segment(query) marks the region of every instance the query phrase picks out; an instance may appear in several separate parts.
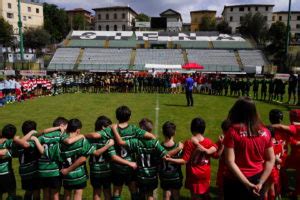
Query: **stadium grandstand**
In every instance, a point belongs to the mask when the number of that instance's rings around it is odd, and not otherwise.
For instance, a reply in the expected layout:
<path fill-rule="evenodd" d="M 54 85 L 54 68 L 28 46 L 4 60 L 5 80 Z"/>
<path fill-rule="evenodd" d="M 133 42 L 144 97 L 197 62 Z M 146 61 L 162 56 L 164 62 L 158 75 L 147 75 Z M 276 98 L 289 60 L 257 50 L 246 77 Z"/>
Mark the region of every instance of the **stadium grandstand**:
<path fill-rule="evenodd" d="M 242 71 L 250 72 L 255 71 L 256 67 L 261 67 L 269 65 L 263 53 L 259 50 L 255 49 L 251 42 L 239 35 L 234 35 L 220 34 L 217 32 L 192 32 L 188 33 L 180 32 L 135 31 L 73 31 L 60 46 L 55 53 L 47 69 L 56 71 L 63 70 L 73 70 L 86 71 L 90 70 L 103 71 L 128 70 L 146 70 L 146 65 L 153 65 L 166 66 L 171 70 L 173 65 L 175 70 L 180 66 L 190 62 L 194 62 L 204 66 L 203 72 L 244 72 Z"/>

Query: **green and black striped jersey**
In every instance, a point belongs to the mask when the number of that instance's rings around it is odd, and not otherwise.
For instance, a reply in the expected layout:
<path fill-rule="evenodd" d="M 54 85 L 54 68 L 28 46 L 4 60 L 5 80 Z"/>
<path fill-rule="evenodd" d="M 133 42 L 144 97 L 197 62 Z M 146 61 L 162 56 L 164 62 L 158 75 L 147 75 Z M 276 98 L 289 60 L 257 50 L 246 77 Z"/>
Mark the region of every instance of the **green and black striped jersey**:
<path fill-rule="evenodd" d="M 67 168 L 71 166 L 76 160 L 82 156 L 87 157 L 92 154 L 95 150 L 95 147 L 90 144 L 85 138 L 74 143 L 69 145 L 64 143 L 57 144 L 51 147 L 46 151 L 45 152 L 46 156 L 52 160 L 55 160 L 60 162 L 62 166 L 62 168 Z M 81 184 L 87 181 L 88 178 L 86 166 L 87 165 L 83 164 L 67 175 L 62 177 L 63 179 L 63 184 L 65 185 L 69 185 L 69 186 Z"/>
<path fill-rule="evenodd" d="M 39 177 L 47 178 L 48 177 L 55 177 L 60 176 L 60 167 L 58 162 L 50 159 L 44 155 L 42 155 L 38 161 L 38 173 Z M 61 140 L 61 132 L 59 131 L 55 131 L 43 135 L 38 138 L 41 144 L 45 148 L 45 152 L 46 151 L 54 145 L 59 143 Z"/>
<path fill-rule="evenodd" d="M 7 155 L 2 159 L 0 159 L 0 176 L 3 175 L 10 174 L 8 173 L 13 173 L 12 164 L 12 149 L 14 148 L 14 144 L 12 139 L 8 139 L 1 143 L 0 145 L 0 149 L 7 149 L 8 151 Z"/>
<path fill-rule="evenodd" d="M 159 172 L 160 181 L 165 183 L 166 184 L 171 184 L 175 182 L 181 182 L 183 178 L 182 170 L 181 169 L 181 165 L 176 164 L 163 160 L 160 165 Z M 166 147 L 163 143 L 161 144 L 168 152 L 177 148 L 180 145 L 175 143 L 172 147 Z M 181 149 L 176 155 L 171 158 L 173 158 L 177 159 L 182 158 L 183 154 L 183 152 Z"/>
<path fill-rule="evenodd" d="M 126 143 L 128 147 L 132 152 L 136 153 L 137 164 L 138 166 L 137 174 L 138 182 L 141 184 L 151 184 L 155 180 L 158 178 L 158 167 L 161 160 L 167 153 L 167 152 L 162 146 L 159 142 L 158 140 L 132 139 L 131 140 L 127 140 Z"/>

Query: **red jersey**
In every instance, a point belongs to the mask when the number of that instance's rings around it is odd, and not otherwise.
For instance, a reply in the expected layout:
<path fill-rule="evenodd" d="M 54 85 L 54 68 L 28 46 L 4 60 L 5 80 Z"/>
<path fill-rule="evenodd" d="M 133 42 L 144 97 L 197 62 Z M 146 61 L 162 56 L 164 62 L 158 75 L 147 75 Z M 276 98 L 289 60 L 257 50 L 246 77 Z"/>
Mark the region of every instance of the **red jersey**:
<path fill-rule="evenodd" d="M 193 144 L 191 140 L 189 140 L 185 142 L 184 146 L 184 150 L 183 159 L 187 162 L 186 169 L 186 180 L 185 184 L 186 188 L 190 190 L 195 194 L 204 194 L 208 192 L 209 191 L 211 174 L 210 159 L 211 155 L 205 154 L 207 153 L 195 151 L 197 146 Z M 204 137 L 204 141 L 199 142 L 204 148 L 208 149 L 212 147 L 217 147 L 212 141 Z"/>
<path fill-rule="evenodd" d="M 286 163 L 287 161 L 287 167 L 295 169 L 299 169 L 300 171 L 300 164 L 299 166 L 300 158 L 300 146 L 296 145 L 300 140 L 300 126 L 296 125 L 290 125 L 290 132 L 291 132 L 293 136 L 290 139 L 291 150 L 290 155 L 289 153 Z"/>
<path fill-rule="evenodd" d="M 247 126 L 240 124 L 242 125 L 234 125 L 229 128 L 225 135 L 224 142 L 225 147 L 234 149 L 235 157 L 235 162 L 243 174 L 247 177 L 251 177 L 263 171 L 265 159 L 264 158 L 265 150 L 272 147 L 272 143 L 270 133 L 268 129 L 262 126 L 258 136 L 254 137 L 247 137 Z M 226 172 L 226 176 L 233 177 L 231 173 L 228 169 Z"/>
<path fill-rule="evenodd" d="M 217 175 L 216 185 L 220 188 L 224 187 L 223 186 L 223 183 L 224 171 L 226 171 L 225 156 L 224 151 L 219 157 L 219 154 L 218 156 L 216 151 L 216 154 L 215 153 L 214 158 L 219 159 L 219 164 L 218 168 Z M 222 148 L 223 143 L 220 141 L 219 140 L 216 144 L 218 149 Z"/>

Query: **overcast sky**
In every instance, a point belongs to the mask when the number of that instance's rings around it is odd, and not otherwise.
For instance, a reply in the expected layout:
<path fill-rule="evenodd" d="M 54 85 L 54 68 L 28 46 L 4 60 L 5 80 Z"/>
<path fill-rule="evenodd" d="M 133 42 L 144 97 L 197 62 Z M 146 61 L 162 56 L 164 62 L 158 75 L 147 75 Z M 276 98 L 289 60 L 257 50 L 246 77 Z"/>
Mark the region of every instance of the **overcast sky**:
<path fill-rule="evenodd" d="M 192 10 L 213 9 L 218 11 L 217 16 L 221 15 L 224 5 L 257 3 L 260 4 L 264 3 L 269 4 L 275 4 L 274 10 L 279 11 L 288 10 L 288 0 L 42 0 L 49 3 L 53 3 L 58 5 L 63 8 L 67 9 L 80 8 L 84 8 L 90 11 L 92 8 L 109 6 L 124 5 L 129 5 L 135 10 L 139 13 L 142 12 L 148 15 L 153 16 L 157 16 L 163 11 L 169 8 L 173 9 L 181 13 L 183 18 L 184 22 L 190 22 L 190 16 L 189 12 Z M 292 10 L 296 11 L 300 11 L 300 0 L 292 0 Z"/>

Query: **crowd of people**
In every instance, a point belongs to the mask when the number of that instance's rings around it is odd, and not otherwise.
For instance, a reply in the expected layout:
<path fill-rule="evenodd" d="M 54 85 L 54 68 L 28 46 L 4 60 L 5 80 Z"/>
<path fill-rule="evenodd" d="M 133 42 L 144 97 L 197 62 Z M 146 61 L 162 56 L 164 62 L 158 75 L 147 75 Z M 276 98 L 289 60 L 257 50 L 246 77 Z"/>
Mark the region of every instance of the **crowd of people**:
<path fill-rule="evenodd" d="M 184 93 L 186 89 L 186 81 L 188 78 L 188 74 L 166 73 L 139 73 L 99 74 L 92 73 L 88 74 L 67 75 L 57 74 L 47 77 L 34 77 L 8 76 L 4 79 L 0 77 L 0 106 L 6 103 L 16 102 L 40 96 L 49 95 L 56 95 L 64 93 L 86 92 L 93 93 L 115 92 L 132 93 Z M 281 79 L 265 78 L 242 78 L 223 75 L 209 74 L 198 74 L 196 73 L 191 75 L 193 82 L 192 92 L 202 94 L 239 97 L 240 96 L 248 96 L 253 95 L 254 100 L 260 100 L 272 102 L 283 102 L 285 93 L 289 94 L 287 103 L 298 104 L 299 99 L 295 96 L 300 93 L 298 91 L 300 79 L 291 73 L 288 82 Z"/>
<path fill-rule="evenodd" d="M 192 200 L 210 199 L 211 175 L 211 158 L 219 159 L 219 163 L 216 183 L 219 193 L 219 198 L 227 200 L 274 200 L 284 195 L 296 200 L 300 193 L 300 110 L 290 110 L 290 125 L 282 125 L 283 113 L 279 110 L 271 110 L 269 115 L 270 125 L 266 127 L 261 120 L 254 103 L 249 97 L 243 97 L 238 99 L 229 112 L 227 118 L 222 122 L 219 140 L 214 142 L 205 134 L 206 122 L 202 117 L 196 117 L 191 121 L 190 130 L 191 136 L 183 143 L 176 141 L 176 125 L 168 120 L 162 125 L 163 141 L 159 141 L 153 133 L 153 122 L 145 117 L 139 123 L 139 127 L 130 124 L 131 110 L 126 106 L 121 106 L 115 110 L 117 122 L 113 124 L 107 116 L 100 116 L 96 119 L 94 132 L 86 134 L 81 134 L 82 122 L 78 119 L 67 119 L 60 117 L 54 120 L 53 127 L 38 132 L 36 122 L 29 120 L 24 122 L 21 128 L 24 137 L 16 136 L 17 128 L 11 124 L 5 125 L 1 131 L 0 148 L 0 194 L 8 193 L 9 199 L 14 199 L 16 192 L 16 181 L 12 165 L 12 157 L 18 157 L 22 188 L 25 192 L 24 199 L 40 199 L 42 190 L 44 200 L 58 200 L 62 186 L 65 200 L 70 200 L 73 194 L 75 200 L 80 200 L 87 185 L 88 177 L 93 188 L 93 200 L 100 200 L 103 192 L 105 200 L 121 200 L 123 186 L 128 186 L 132 200 L 154 199 L 154 190 L 158 188 L 158 180 L 160 180 L 160 187 L 163 191 L 163 200 L 180 199 L 180 190 L 183 186 L 183 182 L 185 178 L 185 186 L 190 192 Z M 186 173 L 184 177 L 181 165 L 186 166 Z M 86 165 L 87 159 L 89 159 L 89 176 Z M 289 180 L 296 177 L 296 182 Z"/>

